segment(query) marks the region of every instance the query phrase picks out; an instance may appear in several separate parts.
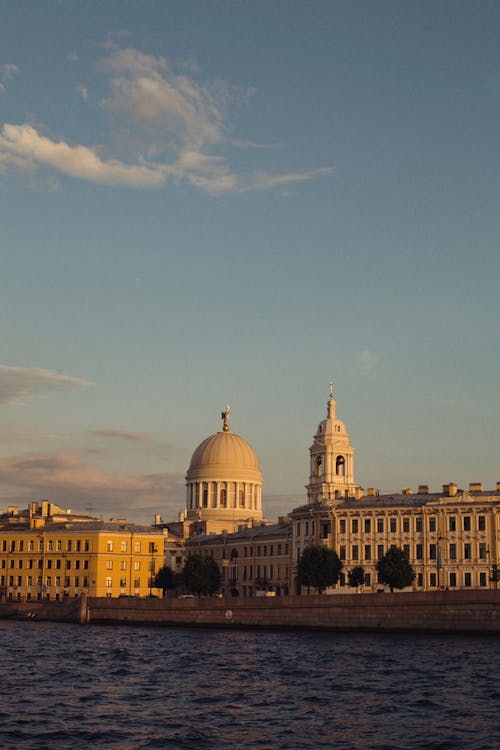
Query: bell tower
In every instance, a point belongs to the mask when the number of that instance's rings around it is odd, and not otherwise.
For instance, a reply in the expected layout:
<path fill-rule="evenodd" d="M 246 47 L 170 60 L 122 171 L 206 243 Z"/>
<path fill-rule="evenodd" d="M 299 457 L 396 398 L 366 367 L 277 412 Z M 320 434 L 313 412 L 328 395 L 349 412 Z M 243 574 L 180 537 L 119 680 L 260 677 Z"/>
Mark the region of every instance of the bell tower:
<path fill-rule="evenodd" d="M 344 424 L 336 415 L 336 403 L 333 397 L 333 383 L 330 383 L 330 390 L 327 405 L 327 417 L 318 426 L 310 452 L 310 471 L 309 482 L 306 486 L 309 504 L 321 500 L 332 500 L 355 496 L 357 488 L 354 479 L 354 451 Z"/>

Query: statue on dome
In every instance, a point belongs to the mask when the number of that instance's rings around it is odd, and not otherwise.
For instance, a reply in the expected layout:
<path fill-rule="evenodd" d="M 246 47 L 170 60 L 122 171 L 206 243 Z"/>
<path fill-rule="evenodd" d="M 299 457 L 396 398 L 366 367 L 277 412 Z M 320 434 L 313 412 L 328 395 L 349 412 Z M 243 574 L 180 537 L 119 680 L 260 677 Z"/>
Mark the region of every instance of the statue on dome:
<path fill-rule="evenodd" d="M 223 421 L 223 431 L 225 432 L 229 431 L 229 419 L 230 409 L 229 405 L 226 405 L 226 409 L 221 414 L 221 418 Z"/>

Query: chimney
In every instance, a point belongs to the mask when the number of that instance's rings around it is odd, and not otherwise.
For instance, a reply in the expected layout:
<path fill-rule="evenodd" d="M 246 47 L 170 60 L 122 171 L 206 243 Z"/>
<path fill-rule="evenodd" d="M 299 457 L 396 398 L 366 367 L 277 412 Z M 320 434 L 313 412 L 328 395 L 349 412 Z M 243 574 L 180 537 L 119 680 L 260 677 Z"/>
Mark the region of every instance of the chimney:
<path fill-rule="evenodd" d="M 401 493 L 404 495 L 409 495 L 413 494 L 413 490 L 410 488 L 402 488 Z"/>
<path fill-rule="evenodd" d="M 162 523 L 162 519 L 160 514 L 156 513 L 154 516 L 154 525 L 157 526 L 161 524 Z"/>
<path fill-rule="evenodd" d="M 453 497 L 457 495 L 458 488 L 456 483 L 451 482 L 448 486 L 448 496 Z"/>
<path fill-rule="evenodd" d="M 367 496 L 375 496 L 377 495 L 377 491 L 376 488 L 370 487 L 368 488 L 367 489 Z"/>
<path fill-rule="evenodd" d="M 429 486 L 426 484 L 422 484 L 418 485 L 418 494 L 429 494 Z"/>
<path fill-rule="evenodd" d="M 482 483 L 478 482 L 473 482 L 469 483 L 469 492 L 482 492 Z"/>

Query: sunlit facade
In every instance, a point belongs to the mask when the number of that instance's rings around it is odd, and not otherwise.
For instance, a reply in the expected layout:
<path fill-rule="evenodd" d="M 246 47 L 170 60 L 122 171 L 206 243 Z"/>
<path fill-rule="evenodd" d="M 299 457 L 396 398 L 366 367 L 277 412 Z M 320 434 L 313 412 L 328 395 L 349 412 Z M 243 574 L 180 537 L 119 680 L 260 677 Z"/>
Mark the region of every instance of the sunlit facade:
<path fill-rule="evenodd" d="M 152 592 L 153 577 L 164 562 L 164 539 L 162 531 L 153 527 L 144 527 L 121 520 L 105 522 L 84 516 L 75 516 L 53 504 L 45 502 L 33 503 L 25 512 L 11 506 L 0 519 L 0 589 L 5 599 L 37 600 L 46 599 L 57 600 L 86 593 L 91 596 L 116 597 L 121 595 L 146 596 Z"/>

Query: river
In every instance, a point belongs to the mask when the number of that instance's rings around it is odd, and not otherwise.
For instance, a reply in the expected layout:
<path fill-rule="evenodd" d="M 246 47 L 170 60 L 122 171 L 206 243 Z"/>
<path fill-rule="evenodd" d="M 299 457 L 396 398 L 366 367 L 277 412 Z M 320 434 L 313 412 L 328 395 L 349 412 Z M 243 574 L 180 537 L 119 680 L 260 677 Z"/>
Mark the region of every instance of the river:
<path fill-rule="evenodd" d="M 0 748 L 42 750 L 112 749 L 117 750 L 184 750 L 224 749 L 294 750 L 303 748 L 425 750 L 457 749 L 498 750 L 500 746 L 500 640 L 495 637 L 386 635 L 103 626 L 0 621 L 1 658 Z"/>

